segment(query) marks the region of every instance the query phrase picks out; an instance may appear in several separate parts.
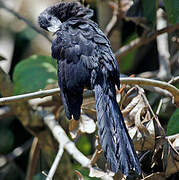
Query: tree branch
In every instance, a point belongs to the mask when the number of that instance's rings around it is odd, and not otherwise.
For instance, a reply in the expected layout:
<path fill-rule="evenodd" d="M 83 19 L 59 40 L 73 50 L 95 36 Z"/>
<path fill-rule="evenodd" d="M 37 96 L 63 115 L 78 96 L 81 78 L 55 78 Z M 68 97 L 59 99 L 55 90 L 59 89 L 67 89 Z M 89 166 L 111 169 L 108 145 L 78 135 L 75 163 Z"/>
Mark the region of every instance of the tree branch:
<path fill-rule="evenodd" d="M 151 87 L 152 87 L 152 92 L 156 90 L 157 93 L 161 92 L 157 89 L 153 88 L 154 87 L 157 87 L 161 89 L 162 95 L 170 96 L 170 94 L 166 93 L 167 92 L 163 90 L 166 90 L 171 93 L 174 97 L 176 105 L 178 102 L 179 104 L 179 90 L 174 86 L 166 82 L 151 79 L 139 78 L 134 78 L 130 77 L 130 78 L 120 78 L 121 84 L 135 85 L 139 85 L 145 88 L 147 86 Z M 37 92 L 20 95 L 1 98 L 0 99 L 0 105 L 8 104 L 17 102 L 24 101 L 35 98 L 42 98 L 46 96 L 50 96 L 52 95 L 59 94 L 60 90 L 59 88 L 54 88 L 56 89 L 45 90 L 41 90 Z M 93 92 L 94 91 L 85 91 L 84 93 L 84 97 L 92 96 Z M 147 87 L 147 89 L 148 89 L 151 90 L 149 88 Z M 177 78 L 179 77 L 175 77 L 175 79 Z"/>
<path fill-rule="evenodd" d="M 41 90 L 36 92 L 24 94 L 20 95 L 7 97 L 1 98 L 0 99 L 0 105 L 12 103 L 16 102 L 25 101 L 31 99 L 38 98 L 42 98 L 47 96 L 51 96 L 56 94 L 60 92 L 60 89 L 58 88 L 53 88 L 55 89 L 45 90 Z"/>
<path fill-rule="evenodd" d="M 112 30 L 115 25 L 117 21 L 118 9 L 118 4 L 114 2 L 109 2 L 109 6 L 110 4 L 113 8 L 113 15 L 111 19 L 107 25 L 104 32 L 105 35 L 108 36 Z"/>
<path fill-rule="evenodd" d="M 158 78 L 162 80 L 167 80 L 171 78 L 171 74 L 170 61 L 169 63 L 170 56 L 168 44 L 168 33 L 163 33 L 163 34 L 159 36 L 156 38 L 157 42 L 157 46 L 159 57 L 159 71 L 157 75 Z M 164 11 L 162 9 L 158 9 L 157 12 L 157 23 L 156 25 L 158 30 L 163 28 L 166 27 L 167 27 L 167 21 L 164 17 Z"/>
<path fill-rule="evenodd" d="M 65 150 L 76 160 L 84 167 L 89 167 L 90 163 L 90 160 L 85 156 L 76 148 L 75 144 L 71 141 L 70 140 L 67 135 L 63 129 L 58 123 L 56 120 L 54 115 L 43 111 L 42 116 L 44 120 L 44 123 L 48 126 L 52 133 L 55 138 L 59 144 L 60 146 L 64 147 Z"/>
<path fill-rule="evenodd" d="M 173 98 L 172 94 L 168 91 L 160 88 L 159 87 L 147 86 L 141 86 L 146 90 L 160 94 L 161 96 Z"/>
<path fill-rule="evenodd" d="M 179 76 L 175 77 L 172 77 L 170 81 L 167 83 L 173 84 L 179 82 Z"/>
<path fill-rule="evenodd" d="M 140 38 L 138 38 L 132 41 L 128 44 L 122 47 L 116 52 L 115 51 L 115 56 L 119 56 L 122 57 L 126 55 L 128 53 L 135 48 L 137 48 L 150 42 L 154 40 L 157 36 L 167 32 L 170 33 L 178 29 L 179 29 L 179 23 L 175 23 L 177 24 L 166 27 L 151 34 L 147 36 L 144 36 Z"/>
<path fill-rule="evenodd" d="M 12 161 L 23 154 L 23 153 L 29 149 L 32 143 L 32 140 L 34 139 L 31 139 L 27 141 L 22 145 L 16 148 L 11 152 L 8 154 L 4 156 L 0 156 L 0 168 L 1 168 L 7 164 L 8 163 Z"/>
<path fill-rule="evenodd" d="M 121 78 L 121 83 L 123 84 L 127 84 L 134 85 L 136 84 L 140 86 L 140 85 L 143 86 L 149 86 L 156 87 L 169 91 L 174 97 L 175 102 L 178 107 L 179 105 L 179 89 L 178 89 L 174 86 L 166 82 L 150 79 L 138 78 Z"/>
<path fill-rule="evenodd" d="M 49 128 L 55 138 L 61 147 L 62 149 L 58 151 L 57 157 L 59 153 L 60 156 L 55 159 L 55 164 L 53 168 L 51 168 L 53 174 L 55 171 L 55 167 L 57 166 L 62 154 L 63 150 L 62 150 L 63 148 L 77 161 L 84 167 L 86 167 L 90 169 L 90 174 L 94 175 L 91 177 L 100 177 L 102 180 L 111 179 L 111 173 L 102 171 L 101 169 L 97 168 L 91 166 L 91 160 L 89 159 L 80 152 L 76 147 L 74 143 L 75 142 L 70 141 L 70 140 L 67 135 L 63 129 L 56 120 L 54 115 L 45 111 L 43 111 L 41 115 L 44 121 L 44 122 Z M 47 180 L 51 180 L 51 179 L 53 176 L 50 172 L 48 173 L 52 175 L 49 179 L 48 177 Z M 96 174 L 95 174 L 91 172 L 96 172 Z"/>

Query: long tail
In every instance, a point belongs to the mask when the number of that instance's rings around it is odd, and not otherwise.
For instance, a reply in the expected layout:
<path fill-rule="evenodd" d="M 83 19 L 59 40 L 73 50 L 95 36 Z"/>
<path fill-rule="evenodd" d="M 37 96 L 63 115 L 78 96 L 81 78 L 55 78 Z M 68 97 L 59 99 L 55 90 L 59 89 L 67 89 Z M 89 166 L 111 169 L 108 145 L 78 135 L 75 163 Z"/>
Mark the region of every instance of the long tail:
<path fill-rule="evenodd" d="M 135 150 L 131 139 L 129 136 L 127 129 L 124 123 L 124 120 L 116 100 L 116 95 L 115 88 L 111 85 L 109 84 L 104 86 L 104 84 L 100 83 L 99 83 L 95 85 L 95 94 L 97 114 L 98 124 L 98 131 L 100 139 L 100 143 L 104 152 L 106 158 L 108 163 L 109 163 L 110 167 L 113 172 L 117 173 L 119 169 L 120 169 L 123 174 L 127 176 L 128 176 L 131 171 L 135 171 L 138 175 L 141 175 L 141 170 L 139 161 Z"/>

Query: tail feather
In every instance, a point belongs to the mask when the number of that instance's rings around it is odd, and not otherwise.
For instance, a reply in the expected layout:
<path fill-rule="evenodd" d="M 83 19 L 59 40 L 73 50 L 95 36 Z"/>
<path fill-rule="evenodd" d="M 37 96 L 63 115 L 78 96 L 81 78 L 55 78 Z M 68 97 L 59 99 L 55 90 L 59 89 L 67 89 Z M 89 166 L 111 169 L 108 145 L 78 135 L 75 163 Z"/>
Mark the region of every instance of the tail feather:
<path fill-rule="evenodd" d="M 134 171 L 138 174 L 140 175 L 141 173 L 140 162 L 139 164 L 138 158 L 131 139 L 130 138 L 126 127 L 124 123 L 124 120 L 116 100 L 116 95 L 115 88 L 111 85 L 107 85 L 99 84 L 99 83 L 95 85 L 95 94 L 97 114 L 98 124 L 98 131 L 100 139 L 100 143 L 104 152 L 106 158 L 108 163 L 109 163 L 111 170 L 117 173 L 119 169 L 120 169 L 123 174 L 127 176 L 129 175 L 130 171 Z"/>

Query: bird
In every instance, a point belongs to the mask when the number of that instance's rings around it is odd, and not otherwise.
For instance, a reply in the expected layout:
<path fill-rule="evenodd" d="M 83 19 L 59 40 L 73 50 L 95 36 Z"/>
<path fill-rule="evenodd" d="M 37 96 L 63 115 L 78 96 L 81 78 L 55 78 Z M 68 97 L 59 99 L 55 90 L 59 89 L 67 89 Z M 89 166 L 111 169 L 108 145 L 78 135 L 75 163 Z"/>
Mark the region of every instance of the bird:
<path fill-rule="evenodd" d="M 83 93 L 84 89 L 94 90 L 95 94 L 95 98 L 97 115 L 97 122 L 100 144 L 105 156 L 111 170 L 116 173 L 120 170 L 125 176 L 129 176 L 133 172 L 137 173 L 140 177 L 141 173 L 140 163 L 127 129 L 125 125 L 124 120 L 116 99 L 116 92 L 115 85 L 120 90 L 120 76 L 118 64 L 113 54 L 109 40 L 95 22 L 91 19 L 93 15 L 93 10 L 83 6 L 83 5 L 78 2 L 62 2 L 53 5 L 47 8 L 42 12 L 40 14 L 38 18 L 38 22 L 41 28 L 47 31 L 53 32 L 56 37 L 52 42 L 51 50 L 52 52 L 52 57 L 57 60 L 58 68 L 57 73 L 60 92 L 64 107 L 66 116 L 69 120 L 73 119 L 78 120 L 80 119 L 81 106 L 83 101 Z"/>

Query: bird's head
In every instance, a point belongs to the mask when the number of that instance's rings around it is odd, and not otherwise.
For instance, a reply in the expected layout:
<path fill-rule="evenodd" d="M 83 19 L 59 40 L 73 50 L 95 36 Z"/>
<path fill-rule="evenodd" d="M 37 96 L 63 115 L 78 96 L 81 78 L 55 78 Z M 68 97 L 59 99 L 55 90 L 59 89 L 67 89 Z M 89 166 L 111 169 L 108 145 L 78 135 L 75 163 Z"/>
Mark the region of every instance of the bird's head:
<path fill-rule="evenodd" d="M 38 18 L 38 22 L 41 28 L 42 28 L 48 31 L 55 32 L 58 30 L 61 24 L 69 19 L 69 18 L 76 17 L 91 18 L 93 15 L 93 10 L 86 8 L 79 3 L 77 2 L 62 2 L 49 7 L 42 12 Z"/>

